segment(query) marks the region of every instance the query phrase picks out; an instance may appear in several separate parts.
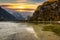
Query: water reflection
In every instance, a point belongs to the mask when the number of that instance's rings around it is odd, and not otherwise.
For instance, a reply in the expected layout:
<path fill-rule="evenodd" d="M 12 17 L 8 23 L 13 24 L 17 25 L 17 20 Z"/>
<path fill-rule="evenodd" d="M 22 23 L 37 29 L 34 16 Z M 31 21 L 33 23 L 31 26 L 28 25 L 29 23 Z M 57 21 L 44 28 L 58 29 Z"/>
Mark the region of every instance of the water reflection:
<path fill-rule="evenodd" d="M 47 25 L 51 25 L 49 24 L 39 24 L 35 25 L 37 24 L 27 23 L 20 23 L 8 22 L 0 22 L 0 40 L 60 40 L 60 37 L 56 35 L 52 32 L 48 31 L 42 31 L 43 27 L 43 26 Z"/>
<path fill-rule="evenodd" d="M 28 26 L 27 23 L 19 23 L 7 22 L 0 22 L 0 29 L 1 27 L 0 32 L 0 40 L 38 40 L 38 39 L 34 31 L 32 26 Z"/>

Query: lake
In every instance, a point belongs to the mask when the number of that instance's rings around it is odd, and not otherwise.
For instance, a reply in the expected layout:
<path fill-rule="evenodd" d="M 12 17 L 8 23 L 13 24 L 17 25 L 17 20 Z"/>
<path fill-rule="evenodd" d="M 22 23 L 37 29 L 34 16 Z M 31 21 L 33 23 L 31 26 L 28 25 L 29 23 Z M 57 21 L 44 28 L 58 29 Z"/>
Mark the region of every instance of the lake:
<path fill-rule="evenodd" d="M 43 26 L 48 25 L 52 25 L 50 24 L 39 24 L 27 23 L 22 23 L 10 22 L 0 22 L 0 40 L 60 40 L 60 36 L 55 35 L 53 32 L 47 31 L 43 31 L 42 28 L 43 30 Z"/>

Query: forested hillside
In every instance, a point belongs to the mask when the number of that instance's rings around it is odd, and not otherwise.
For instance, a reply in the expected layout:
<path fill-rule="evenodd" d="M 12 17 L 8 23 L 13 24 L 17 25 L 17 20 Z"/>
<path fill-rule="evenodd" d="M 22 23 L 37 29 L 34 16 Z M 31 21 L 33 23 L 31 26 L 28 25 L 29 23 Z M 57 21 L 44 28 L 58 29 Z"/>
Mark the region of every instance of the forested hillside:
<path fill-rule="evenodd" d="M 51 1 L 53 2 L 47 1 L 45 2 L 41 5 L 39 5 L 33 14 L 33 17 L 32 15 L 31 20 L 36 21 L 60 21 L 60 0 L 56 1 Z"/>

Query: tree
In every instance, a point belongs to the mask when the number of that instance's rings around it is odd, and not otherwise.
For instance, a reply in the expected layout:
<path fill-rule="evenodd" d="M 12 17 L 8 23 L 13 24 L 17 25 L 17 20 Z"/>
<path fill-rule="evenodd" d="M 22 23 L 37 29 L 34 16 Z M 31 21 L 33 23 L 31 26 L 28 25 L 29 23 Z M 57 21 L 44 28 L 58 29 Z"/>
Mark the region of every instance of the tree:
<path fill-rule="evenodd" d="M 40 6 L 41 5 L 39 5 L 36 10 L 33 14 L 32 18 L 34 19 L 32 20 L 39 21 L 60 21 L 60 10 L 57 9 L 60 9 L 59 4 L 58 6 L 58 1 L 51 2 L 47 1 L 45 2 Z M 60 1 L 59 2 L 60 4 Z"/>

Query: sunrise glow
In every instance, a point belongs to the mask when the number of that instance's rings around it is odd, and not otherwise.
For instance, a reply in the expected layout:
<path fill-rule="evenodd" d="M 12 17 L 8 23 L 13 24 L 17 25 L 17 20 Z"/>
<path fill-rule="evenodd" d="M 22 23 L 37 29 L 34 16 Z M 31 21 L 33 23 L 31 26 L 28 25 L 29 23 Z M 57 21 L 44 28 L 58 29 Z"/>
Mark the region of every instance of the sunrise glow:
<path fill-rule="evenodd" d="M 35 8 L 39 5 L 27 4 L 20 4 L 14 5 L 16 4 L 12 5 L 12 4 L 6 7 L 8 8 L 12 8 L 12 9 L 16 8 L 25 9 L 37 9 Z"/>
<path fill-rule="evenodd" d="M 10 9 L 21 12 L 21 11 L 24 12 L 34 12 L 38 5 L 40 5 L 44 2 L 41 0 L 6 0 L 8 1 L 4 0 L 0 0 L 0 6 Z"/>
<path fill-rule="evenodd" d="M 24 9 L 26 7 L 22 6 L 18 6 L 17 8 Z"/>
<path fill-rule="evenodd" d="M 9 9 L 16 10 L 14 11 L 26 12 L 34 12 L 34 11 L 37 7 L 39 5 L 29 4 L 24 4 L 20 3 L 22 4 L 10 4 L 7 6 L 3 6 Z"/>

